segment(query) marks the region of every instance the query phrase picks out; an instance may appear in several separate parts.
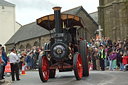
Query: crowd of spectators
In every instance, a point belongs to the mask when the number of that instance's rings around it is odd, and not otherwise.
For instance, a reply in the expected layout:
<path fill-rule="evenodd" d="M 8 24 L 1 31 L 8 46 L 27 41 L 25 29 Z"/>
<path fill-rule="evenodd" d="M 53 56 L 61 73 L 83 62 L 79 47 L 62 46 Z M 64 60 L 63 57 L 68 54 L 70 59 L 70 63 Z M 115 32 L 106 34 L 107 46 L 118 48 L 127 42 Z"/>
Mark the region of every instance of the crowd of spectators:
<path fill-rule="evenodd" d="M 108 68 L 110 70 L 115 70 L 120 69 L 122 72 L 127 65 L 127 63 L 123 63 L 123 58 L 126 56 L 128 56 L 128 39 L 124 39 L 124 41 L 121 41 L 118 37 L 118 41 L 116 42 L 112 41 L 109 37 L 102 37 L 102 39 L 101 40 L 97 39 L 91 39 L 89 43 L 88 41 L 88 55 L 90 59 L 90 63 L 94 64 L 93 65 L 93 70 L 103 70 L 103 71 Z M 34 46 L 32 47 L 34 48 L 30 49 L 17 50 L 17 54 L 20 60 L 19 65 L 20 69 L 22 69 L 22 64 L 26 65 L 28 71 L 29 70 L 33 70 L 37 69 L 37 63 L 40 55 L 41 56 L 43 53 L 43 47 L 41 48 L 38 46 Z"/>
<path fill-rule="evenodd" d="M 37 47 L 35 46 L 34 45 L 32 49 L 16 49 L 16 53 L 19 59 L 18 63 L 19 65 L 19 69 L 22 70 L 22 65 L 25 65 L 25 69 L 28 70 L 34 70 L 38 69 L 37 66 L 38 68 L 38 63 L 39 55 L 40 57 L 43 53 L 43 46 L 41 49 L 38 45 Z M 9 55 L 11 51 L 10 52 L 6 54 L 6 53 L 5 51 L 5 55 L 7 59 L 7 63 L 9 60 Z"/>
<path fill-rule="evenodd" d="M 40 56 L 43 54 L 43 46 L 41 49 L 38 45 L 37 47 L 35 46 L 34 45 L 32 49 L 21 49 L 23 50 L 19 49 L 15 51 L 18 51 L 16 52 L 20 60 L 19 63 L 19 68 L 22 69 L 22 65 L 24 64 L 26 68 L 26 70 L 36 70 L 37 68 L 39 57 Z"/>
<path fill-rule="evenodd" d="M 18 64 L 17 70 L 18 69 L 22 70 L 22 66 L 24 65 L 25 66 L 25 70 L 34 70 L 38 69 L 37 66 L 38 68 L 37 64 L 38 66 L 39 55 L 40 57 L 43 53 L 43 46 L 41 49 L 38 45 L 37 47 L 35 46 L 34 45 L 32 49 L 21 49 L 23 50 L 19 49 L 17 49 L 19 50 L 15 49 L 15 54 L 17 55 L 17 59 L 18 59 L 16 63 Z M 5 52 L 4 47 L 2 47 L 1 43 L 0 45 L 0 80 L 3 79 L 4 79 L 5 66 L 6 66 L 9 61 L 10 63 L 9 57 L 11 56 L 9 56 L 11 53 L 11 51 L 8 53 Z"/>
<path fill-rule="evenodd" d="M 121 71 L 126 70 L 126 67 L 128 64 L 125 57 L 128 56 L 128 40 L 127 38 L 122 41 L 118 38 L 118 41 L 116 42 L 112 41 L 109 37 L 102 37 L 102 39 L 101 40 L 97 39 L 91 39 L 89 44 L 88 42 L 88 55 L 90 59 L 91 64 L 94 64 L 92 65 L 93 70 L 103 70 L 103 71 L 108 68 L 111 71 L 119 69 Z M 124 58 L 125 60 L 127 62 L 124 62 Z"/>
<path fill-rule="evenodd" d="M 102 39 L 101 40 L 97 39 L 91 39 L 89 43 L 88 41 L 87 47 L 88 45 L 88 54 L 90 65 L 91 67 L 92 65 L 93 70 L 101 70 L 103 71 L 108 68 L 111 71 L 119 69 L 121 71 L 126 70 L 126 68 L 128 65 L 128 61 L 124 63 L 124 59 L 127 55 L 128 57 L 128 38 L 127 38 L 123 41 L 121 41 L 118 37 L 118 41 L 116 42 L 112 41 L 109 37 L 102 37 Z M 18 63 L 19 65 L 20 70 L 22 69 L 22 65 L 25 65 L 27 71 L 28 70 L 36 70 L 38 66 L 38 61 L 40 56 L 43 55 L 43 47 L 40 48 L 39 46 L 33 46 L 33 48 L 31 49 L 16 49 L 16 53 L 19 59 Z M 0 79 L 4 79 L 4 75 L 5 65 L 6 67 L 8 60 L 9 62 L 9 54 L 11 53 L 6 54 L 6 53 L 3 46 L 2 48 L 2 45 L 0 45 Z"/>

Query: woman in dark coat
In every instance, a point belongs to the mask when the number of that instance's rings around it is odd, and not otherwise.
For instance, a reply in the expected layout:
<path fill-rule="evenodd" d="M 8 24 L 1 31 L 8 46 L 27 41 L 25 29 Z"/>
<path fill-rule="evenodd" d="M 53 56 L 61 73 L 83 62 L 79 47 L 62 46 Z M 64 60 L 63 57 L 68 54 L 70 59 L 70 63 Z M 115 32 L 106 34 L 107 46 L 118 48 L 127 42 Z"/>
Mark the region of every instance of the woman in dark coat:
<path fill-rule="evenodd" d="M 29 53 L 27 56 L 26 63 L 27 61 L 27 65 L 29 71 L 31 67 L 31 57 Z"/>
<path fill-rule="evenodd" d="M 97 51 L 96 53 L 95 48 L 92 53 L 92 57 L 93 65 L 93 70 L 96 70 L 96 57 Z"/>
<path fill-rule="evenodd" d="M 4 63 L 2 66 L 2 79 L 4 79 L 4 75 L 5 67 L 7 64 L 7 60 L 8 62 L 6 53 L 3 46 L 2 48 L 2 60 Z"/>

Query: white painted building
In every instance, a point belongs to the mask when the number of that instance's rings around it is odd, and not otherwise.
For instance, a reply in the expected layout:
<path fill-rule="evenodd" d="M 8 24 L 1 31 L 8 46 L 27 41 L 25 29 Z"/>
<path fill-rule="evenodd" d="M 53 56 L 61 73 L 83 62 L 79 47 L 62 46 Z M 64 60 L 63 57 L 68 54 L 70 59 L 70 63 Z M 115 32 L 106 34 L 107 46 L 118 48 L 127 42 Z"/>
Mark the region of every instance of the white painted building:
<path fill-rule="evenodd" d="M 0 0 L 0 44 L 4 45 L 14 34 L 21 26 L 20 24 L 15 21 L 15 5 L 4 0 Z"/>

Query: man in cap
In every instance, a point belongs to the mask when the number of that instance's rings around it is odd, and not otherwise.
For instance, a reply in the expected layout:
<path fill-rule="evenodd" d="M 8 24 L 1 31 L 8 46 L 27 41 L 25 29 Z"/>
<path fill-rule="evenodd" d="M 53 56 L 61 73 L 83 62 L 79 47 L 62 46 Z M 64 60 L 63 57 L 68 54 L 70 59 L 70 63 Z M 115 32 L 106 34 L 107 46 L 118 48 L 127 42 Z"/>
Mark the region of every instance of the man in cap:
<path fill-rule="evenodd" d="M 101 69 L 103 72 L 105 69 L 104 62 L 105 54 L 105 50 L 104 50 L 102 45 L 101 44 L 99 48 L 100 50 L 100 54 L 99 55 L 100 59 L 100 63 Z"/>

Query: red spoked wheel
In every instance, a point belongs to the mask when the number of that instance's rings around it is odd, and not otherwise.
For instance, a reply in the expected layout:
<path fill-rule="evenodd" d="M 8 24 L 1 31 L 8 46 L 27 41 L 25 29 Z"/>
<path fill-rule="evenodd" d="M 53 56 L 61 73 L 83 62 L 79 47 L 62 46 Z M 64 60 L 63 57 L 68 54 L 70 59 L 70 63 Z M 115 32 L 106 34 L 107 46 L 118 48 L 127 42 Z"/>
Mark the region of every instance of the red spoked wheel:
<path fill-rule="evenodd" d="M 41 56 L 39 62 L 39 72 L 40 78 L 42 82 L 47 82 L 47 81 L 49 77 L 49 64 L 48 60 L 46 56 Z"/>
<path fill-rule="evenodd" d="M 73 63 L 74 67 L 74 73 L 77 80 L 80 80 L 82 78 L 83 74 L 83 70 L 82 59 L 79 53 L 77 51 L 74 55 Z"/>

